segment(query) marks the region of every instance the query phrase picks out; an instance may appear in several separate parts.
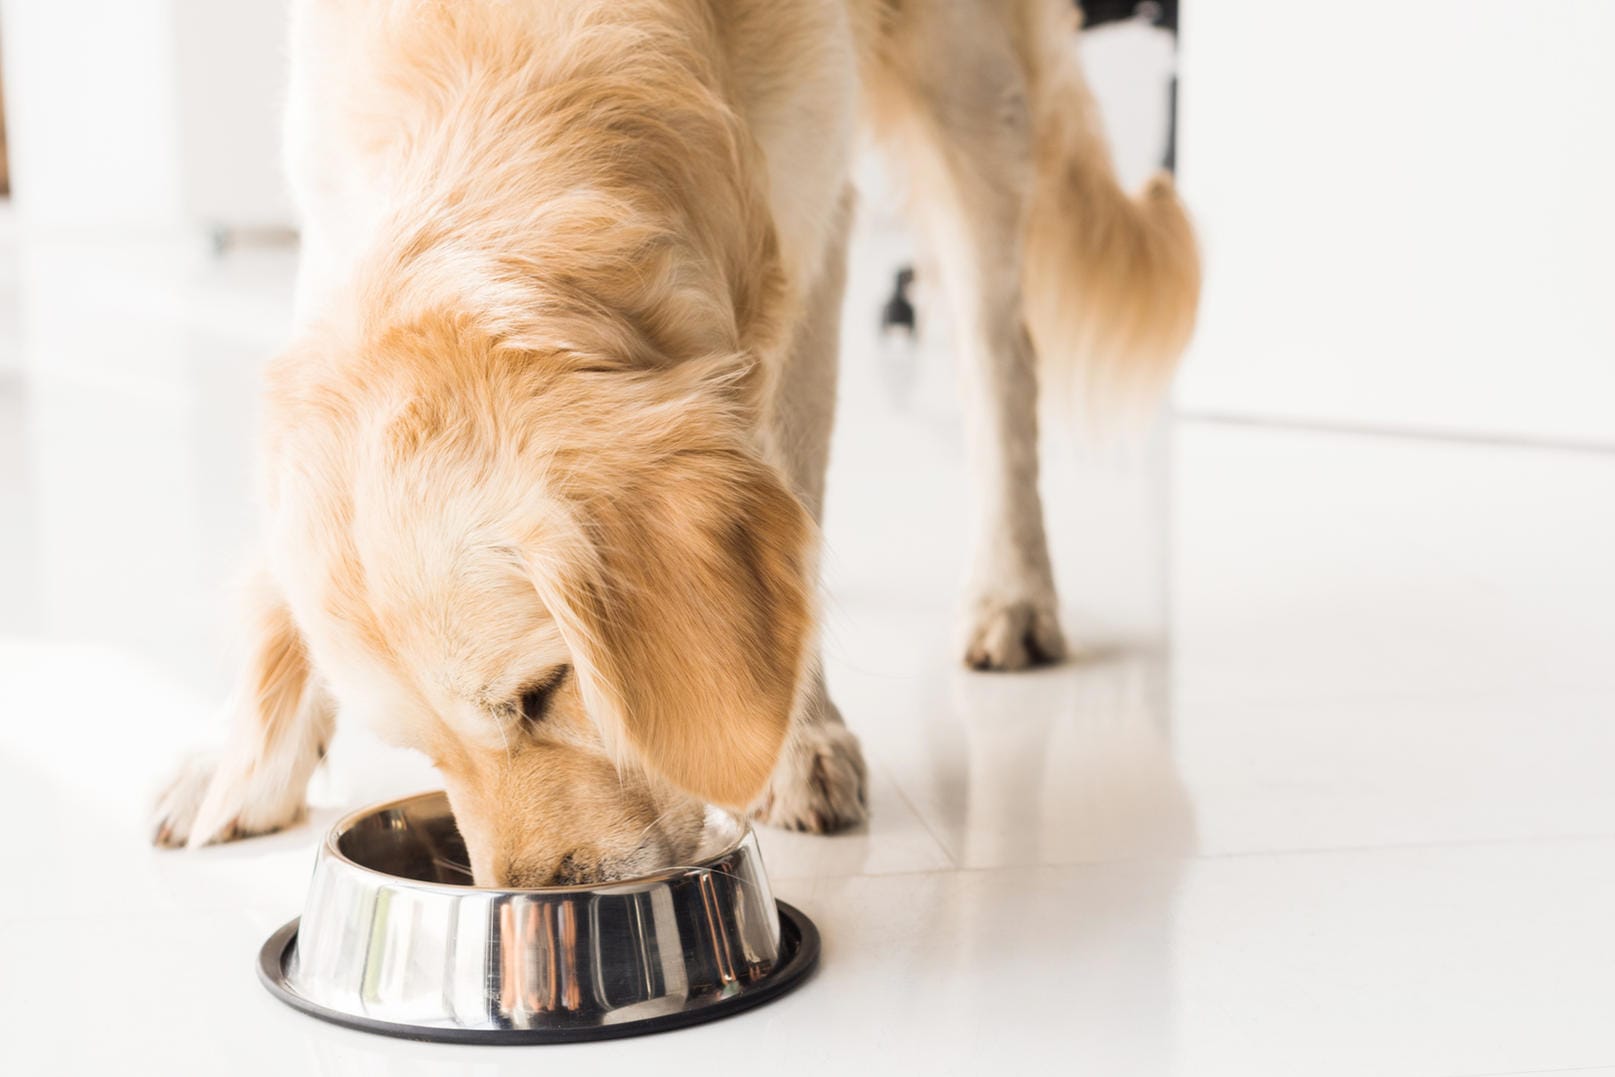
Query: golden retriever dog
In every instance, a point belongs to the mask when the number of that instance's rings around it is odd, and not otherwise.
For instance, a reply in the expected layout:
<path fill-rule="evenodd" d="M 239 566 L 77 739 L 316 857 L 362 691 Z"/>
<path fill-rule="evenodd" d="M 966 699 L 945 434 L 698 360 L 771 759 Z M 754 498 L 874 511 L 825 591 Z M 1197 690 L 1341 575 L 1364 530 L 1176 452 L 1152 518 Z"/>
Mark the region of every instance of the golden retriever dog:
<path fill-rule="evenodd" d="M 691 856 L 709 803 L 780 826 L 827 832 L 864 819 L 865 763 L 826 690 L 815 653 L 816 528 L 829 443 L 854 150 L 865 131 L 905 167 L 962 353 L 971 460 L 982 503 L 962 655 L 972 667 L 1011 671 L 1064 653 L 1037 489 L 1036 395 L 1039 376 L 1113 395 L 1161 385 L 1191 330 L 1199 283 L 1192 232 L 1168 180 L 1156 179 L 1135 199 L 1119 189 L 1075 55 L 1075 14 L 1068 0 L 298 0 L 293 16 L 286 161 L 303 220 L 295 344 L 268 368 L 264 445 L 265 557 L 253 593 L 248 643 L 224 751 L 186 764 L 158 803 L 157 843 L 194 846 L 272 831 L 297 821 L 338 712 L 430 757 L 440 770 L 480 885 L 519 887 L 619 878 Z"/>

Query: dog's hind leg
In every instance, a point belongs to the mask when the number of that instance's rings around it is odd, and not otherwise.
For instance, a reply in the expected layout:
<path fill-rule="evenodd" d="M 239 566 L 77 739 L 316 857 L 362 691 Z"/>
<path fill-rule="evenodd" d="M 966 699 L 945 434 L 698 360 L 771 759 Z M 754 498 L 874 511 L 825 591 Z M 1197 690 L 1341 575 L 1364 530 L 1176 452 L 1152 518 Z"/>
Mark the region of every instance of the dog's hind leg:
<path fill-rule="evenodd" d="M 852 215 L 851 191 L 843 196 L 831 240 L 774 386 L 770 411 L 764 422 L 769 452 L 817 523 L 821 520 L 835 404 L 841 307 L 845 284 L 846 238 Z M 764 792 L 752 809 L 752 815 L 765 823 L 792 829 L 826 833 L 858 824 L 866 817 L 865 764 L 859 744 L 828 695 L 822 671 L 815 659 L 802 690 L 781 757 Z"/>
<path fill-rule="evenodd" d="M 276 831 L 299 821 L 303 815 L 308 782 L 322 758 L 334 727 L 334 705 L 310 668 L 301 637 L 286 606 L 267 579 L 259 579 L 249 592 L 251 638 L 231 704 L 231 727 L 222 752 L 189 758 L 157 799 L 152 841 L 161 846 L 197 846 Z"/>
<path fill-rule="evenodd" d="M 983 3 L 906 5 L 893 17 L 867 73 L 871 117 L 876 133 L 910 179 L 914 214 L 931 245 L 938 281 L 956 327 L 968 453 L 976 515 L 963 651 L 966 663 L 974 668 L 1008 670 L 1060 659 L 1065 652 L 1038 488 L 1037 379 L 1035 354 L 1022 317 L 1022 240 L 1033 171 L 1032 120 L 1025 77 L 1008 8 Z"/>

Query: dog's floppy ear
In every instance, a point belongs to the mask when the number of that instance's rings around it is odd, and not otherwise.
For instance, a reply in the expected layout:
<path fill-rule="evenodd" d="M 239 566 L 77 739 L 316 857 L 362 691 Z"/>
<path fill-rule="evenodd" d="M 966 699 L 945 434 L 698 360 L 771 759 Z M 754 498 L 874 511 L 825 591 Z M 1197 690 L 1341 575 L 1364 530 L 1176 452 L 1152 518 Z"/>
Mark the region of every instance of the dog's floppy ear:
<path fill-rule="evenodd" d="M 812 622 L 809 570 L 814 530 L 801 505 L 772 470 L 743 451 L 705 448 L 668 454 L 637 483 L 593 498 L 581 507 L 583 539 L 591 549 L 587 569 L 572 560 L 545 598 L 571 650 L 587 706 L 619 750 L 626 746 L 643 766 L 697 797 L 726 807 L 743 809 L 761 792 L 778 757 L 803 675 Z"/>

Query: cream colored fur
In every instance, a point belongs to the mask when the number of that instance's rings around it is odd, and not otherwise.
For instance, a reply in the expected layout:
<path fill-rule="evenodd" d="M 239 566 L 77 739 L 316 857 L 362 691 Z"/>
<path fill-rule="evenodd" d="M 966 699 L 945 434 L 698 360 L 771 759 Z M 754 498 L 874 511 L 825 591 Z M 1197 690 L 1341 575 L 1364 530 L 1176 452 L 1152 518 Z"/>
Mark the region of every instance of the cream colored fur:
<path fill-rule="evenodd" d="M 863 757 L 828 696 L 814 657 L 815 532 L 828 450 L 855 132 L 865 123 L 911 165 L 917 214 L 938 249 L 943 288 L 959 324 L 972 456 L 983 503 L 965 657 L 974 666 L 1011 670 L 1062 652 L 1037 490 L 1035 344 L 1049 369 L 1072 365 L 1084 348 L 1110 383 L 1158 382 L 1193 313 L 1193 244 L 1167 186 L 1135 204 L 1118 193 L 1082 91 L 1068 30 L 1051 27 L 1058 0 L 299 0 L 293 20 L 286 162 L 305 220 L 296 345 L 267 372 L 267 555 L 229 744 L 213 764 L 188 764 L 159 805 L 158 842 L 194 845 L 276 829 L 295 820 L 336 711 L 429 754 L 442 772 L 480 883 L 515 886 L 622 876 L 691 854 L 706 801 L 788 826 L 825 831 L 857 823 L 865 814 Z"/>

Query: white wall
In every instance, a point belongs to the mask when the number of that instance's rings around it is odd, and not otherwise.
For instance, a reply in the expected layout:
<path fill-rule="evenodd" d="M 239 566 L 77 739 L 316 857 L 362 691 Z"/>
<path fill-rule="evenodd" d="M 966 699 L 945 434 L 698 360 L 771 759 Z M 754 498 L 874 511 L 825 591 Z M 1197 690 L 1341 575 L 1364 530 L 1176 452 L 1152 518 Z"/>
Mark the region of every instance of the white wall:
<path fill-rule="evenodd" d="M 285 227 L 292 219 L 278 173 L 278 124 L 286 0 L 0 0 L 8 139 L 18 226 L 27 234 L 69 234 L 102 238 L 171 233 L 215 227 Z"/>
<path fill-rule="evenodd" d="M 1445 431 L 1615 443 L 1615 4 L 1607 0 L 1356 0 L 1349 4 L 1261 0 L 1203 0 L 1182 5 L 1179 177 L 1203 232 L 1208 275 L 1202 325 L 1178 393 L 1183 409 Z"/>
<path fill-rule="evenodd" d="M 5 0 L 0 5 L 0 38 L 4 47 L 5 106 L 13 195 L 24 230 L 87 232 L 104 229 L 155 229 L 175 227 L 182 218 L 173 40 L 167 0 Z"/>
<path fill-rule="evenodd" d="M 186 211 L 192 220 L 241 228 L 289 227 L 293 218 L 280 164 L 281 115 L 286 74 L 285 50 L 288 0 L 173 0 L 178 71 L 181 169 Z"/>

